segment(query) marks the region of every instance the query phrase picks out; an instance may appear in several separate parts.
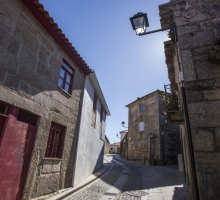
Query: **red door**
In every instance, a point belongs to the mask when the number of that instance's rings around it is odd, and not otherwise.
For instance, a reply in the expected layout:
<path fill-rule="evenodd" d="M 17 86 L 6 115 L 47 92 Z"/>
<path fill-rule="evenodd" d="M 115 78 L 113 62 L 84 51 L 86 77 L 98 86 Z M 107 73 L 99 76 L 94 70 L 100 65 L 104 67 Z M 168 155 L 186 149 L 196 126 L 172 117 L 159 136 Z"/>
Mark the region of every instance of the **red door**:
<path fill-rule="evenodd" d="M 2 140 L 0 148 L 0 200 L 21 200 L 26 178 L 29 164 L 33 147 L 36 130 L 36 127 L 20 121 L 17 121 L 17 117 L 20 109 L 14 107 L 10 107 L 8 115 L 8 121 L 6 122 L 5 129 Z"/>

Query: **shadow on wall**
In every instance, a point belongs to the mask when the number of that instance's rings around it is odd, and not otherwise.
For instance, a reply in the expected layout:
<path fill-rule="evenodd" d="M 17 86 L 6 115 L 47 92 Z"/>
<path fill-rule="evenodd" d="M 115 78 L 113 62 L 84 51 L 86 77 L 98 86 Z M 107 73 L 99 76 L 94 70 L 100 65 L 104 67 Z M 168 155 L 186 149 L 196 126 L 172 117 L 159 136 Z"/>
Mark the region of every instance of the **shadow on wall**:
<path fill-rule="evenodd" d="M 72 146 L 71 153 L 71 154 L 68 161 L 68 167 L 65 180 L 65 187 L 71 187 L 72 185 L 72 179 L 73 181 L 74 177 L 72 177 L 72 172 L 76 170 L 74 169 L 73 169 L 75 165 L 75 160 L 76 156 L 75 152 L 75 148 L 74 148 L 77 143 L 77 139 L 75 139 L 79 137 L 76 136 L 73 141 L 74 141 Z M 94 173 L 103 166 L 104 152 L 104 144 L 103 142 L 103 146 L 101 151 L 98 157 L 97 162 L 94 168 L 93 173 Z M 76 190 L 83 188 L 85 185 L 81 187 Z M 87 186 L 90 182 L 86 184 Z M 68 193 L 67 197 L 69 195 Z"/>
<path fill-rule="evenodd" d="M 75 166 L 77 151 L 77 147 L 79 135 L 79 130 L 80 124 L 81 114 L 79 111 L 77 117 L 76 125 L 74 133 L 72 140 L 72 142 L 71 151 L 68 159 L 66 172 L 65 174 L 65 178 L 64 187 L 71 187 L 74 179 L 75 170 Z M 79 106 L 82 107 L 82 104 Z M 81 108 L 80 109 L 81 111 Z"/>
<path fill-rule="evenodd" d="M 71 151 L 68 159 L 66 172 L 65 177 L 64 188 L 69 187 L 73 186 L 72 185 L 72 180 L 74 179 L 74 175 L 75 165 L 76 155 L 78 139 L 78 127 L 75 128 L 77 129 L 75 129 L 72 142 Z M 78 119 L 79 121 L 79 118 Z M 62 166 L 61 167 L 62 169 Z"/>
<path fill-rule="evenodd" d="M 104 143 L 103 141 L 103 145 L 100 153 L 98 157 L 97 162 L 94 168 L 93 173 L 103 166 L 104 152 Z"/>
<path fill-rule="evenodd" d="M 16 199 L 21 199 L 23 191 L 25 184 L 26 178 L 28 171 L 30 161 L 33 148 L 32 150 L 32 148 L 34 145 L 35 135 L 36 131 L 36 127 L 31 125 L 28 125 L 28 128 L 25 140 L 23 155 L 23 163 L 21 172 L 19 188 L 18 193 Z M 17 160 L 19 159 L 17 156 L 16 162 L 20 162 Z"/>

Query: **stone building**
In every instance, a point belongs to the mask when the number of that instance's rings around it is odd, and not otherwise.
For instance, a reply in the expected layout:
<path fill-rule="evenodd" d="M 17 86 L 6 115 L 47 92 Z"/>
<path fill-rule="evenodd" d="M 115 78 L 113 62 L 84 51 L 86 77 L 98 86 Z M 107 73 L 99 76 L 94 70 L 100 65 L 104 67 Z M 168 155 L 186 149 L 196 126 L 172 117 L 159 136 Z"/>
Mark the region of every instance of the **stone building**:
<path fill-rule="evenodd" d="M 128 146 L 128 131 L 122 133 L 125 133 L 125 135 L 123 135 L 123 137 L 120 143 L 120 156 L 121 156 L 127 159 L 128 155 L 128 150 L 127 152 Z"/>
<path fill-rule="evenodd" d="M 158 165 L 165 164 L 173 164 L 177 162 L 177 154 L 181 153 L 181 149 L 179 127 L 178 125 L 171 125 L 164 114 L 164 103 L 163 96 L 164 92 L 157 90 L 156 91 L 146 95 L 127 105 L 129 112 L 128 133 L 126 137 L 124 143 L 126 144 L 128 141 L 128 159 L 141 162 L 147 164 L 154 164 Z M 123 146 L 126 149 L 126 145 Z M 126 150 L 122 150 L 125 152 Z"/>
<path fill-rule="evenodd" d="M 98 169 L 103 166 L 103 162 L 105 143 L 105 138 L 106 116 L 110 116 L 110 113 L 101 89 L 97 78 L 95 72 L 94 72 L 87 76 L 86 79 L 83 99 L 81 121 L 80 123 L 79 138 L 77 150 L 76 166 L 73 185 L 77 184 L 86 178 L 91 174 Z"/>
<path fill-rule="evenodd" d="M 170 40 L 164 43 L 165 53 L 171 92 L 172 95 L 167 97 L 166 111 L 172 123 L 177 124 L 181 124 L 181 128 L 183 144 L 184 161 L 186 178 L 193 199 L 200 199 L 204 200 L 211 199 L 215 200 L 220 199 L 219 181 L 220 179 L 220 112 L 217 111 L 220 109 L 220 76 L 220 16 L 220 1 L 212 1 L 200 0 L 196 1 L 188 0 L 172 0 L 169 2 L 159 6 L 162 27 L 168 27 L 175 22 L 177 28 L 176 32 L 177 36 L 175 41 L 174 31 L 170 29 L 169 34 Z"/>
<path fill-rule="evenodd" d="M 0 190 L 0 199 L 8 200 L 17 199 L 29 199 L 51 193 L 63 188 L 70 187 L 74 184 L 75 165 L 77 145 L 80 131 L 80 121 L 82 122 L 81 114 L 83 101 L 87 99 L 83 97 L 84 88 L 86 77 L 93 72 L 80 56 L 58 26 L 45 10 L 43 6 L 36 0 L 0 0 L 0 117 Z M 103 148 L 104 127 L 105 115 L 109 113 L 101 96 L 97 96 L 97 111 L 95 110 L 97 121 L 97 129 L 101 128 L 101 134 L 94 133 L 100 152 Z M 98 113 L 101 113 L 101 104 L 103 109 L 102 121 Z M 94 169 L 95 156 L 92 164 Z M 85 116 L 85 110 L 83 110 L 82 116 Z M 90 116 L 92 111 L 90 110 L 87 116 Z M 104 122 L 102 127 L 100 121 Z M 91 116 L 90 123 L 93 119 Z M 92 140 L 95 147 L 94 140 Z"/>
<path fill-rule="evenodd" d="M 104 154 L 109 154 L 110 147 L 110 143 L 106 135 L 105 136 L 105 145 Z"/>

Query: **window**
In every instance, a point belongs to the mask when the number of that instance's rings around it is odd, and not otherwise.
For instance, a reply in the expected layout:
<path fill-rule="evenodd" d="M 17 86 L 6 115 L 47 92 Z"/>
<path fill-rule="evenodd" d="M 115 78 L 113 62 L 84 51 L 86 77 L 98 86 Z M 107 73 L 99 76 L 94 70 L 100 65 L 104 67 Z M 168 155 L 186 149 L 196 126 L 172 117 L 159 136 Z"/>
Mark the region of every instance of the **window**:
<path fill-rule="evenodd" d="M 59 79 L 58 84 L 59 87 L 63 89 L 70 94 L 71 94 L 72 86 L 73 77 L 74 71 L 64 60 L 62 63 L 62 65 L 60 71 Z"/>
<path fill-rule="evenodd" d="M 65 135 L 65 130 L 67 129 L 63 126 L 54 122 L 52 122 L 51 125 L 50 132 L 48 140 L 47 147 L 45 155 L 45 157 L 57 158 L 61 158 L 62 156 L 63 147 Z"/>
<path fill-rule="evenodd" d="M 95 128 L 96 122 L 96 110 L 97 98 L 95 94 L 94 93 L 93 104 L 93 108 L 92 117 L 92 121 L 91 125 Z"/>
<path fill-rule="evenodd" d="M 103 108 L 101 106 L 100 118 L 99 131 L 100 134 L 102 134 L 102 128 L 103 114 Z"/>
<path fill-rule="evenodd" d="M 100 120 L 102 123 L 103 119 L 103 108 L 101 107 Z"/>
<path fill-rule="evenodd" d="M 97 98 L 95 94 L 94 93 L 93 104 L 93 111 L 96 111 Z"/>
<path fill-rule="evenodd" d="M 99 133 L 102 134 L 102 124 L 103 112 L 102 105 L 101 107 L 100 118 L 99 129 Z"/>
<path fill-rule="evenodd" d="M 144 131 L 144 122 L 140 122 L 139 125 L 139 131 Z"/>
<path fill-rule="evenodd" d="M 143 112 L 144 109 L 143 104 L 139 104 L 139 112 Z"/>

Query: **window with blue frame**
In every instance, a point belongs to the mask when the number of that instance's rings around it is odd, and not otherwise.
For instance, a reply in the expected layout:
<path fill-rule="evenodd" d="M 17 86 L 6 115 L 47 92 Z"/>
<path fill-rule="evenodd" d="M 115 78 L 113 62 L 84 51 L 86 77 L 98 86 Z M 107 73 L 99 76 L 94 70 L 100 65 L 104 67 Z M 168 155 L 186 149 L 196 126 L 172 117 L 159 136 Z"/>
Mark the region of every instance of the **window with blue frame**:
<path fill-rule="evenodd" d="M 143 104 L 139 104 L 139 112 L 143 112 L 144 111 L 144 107 Z"/>

